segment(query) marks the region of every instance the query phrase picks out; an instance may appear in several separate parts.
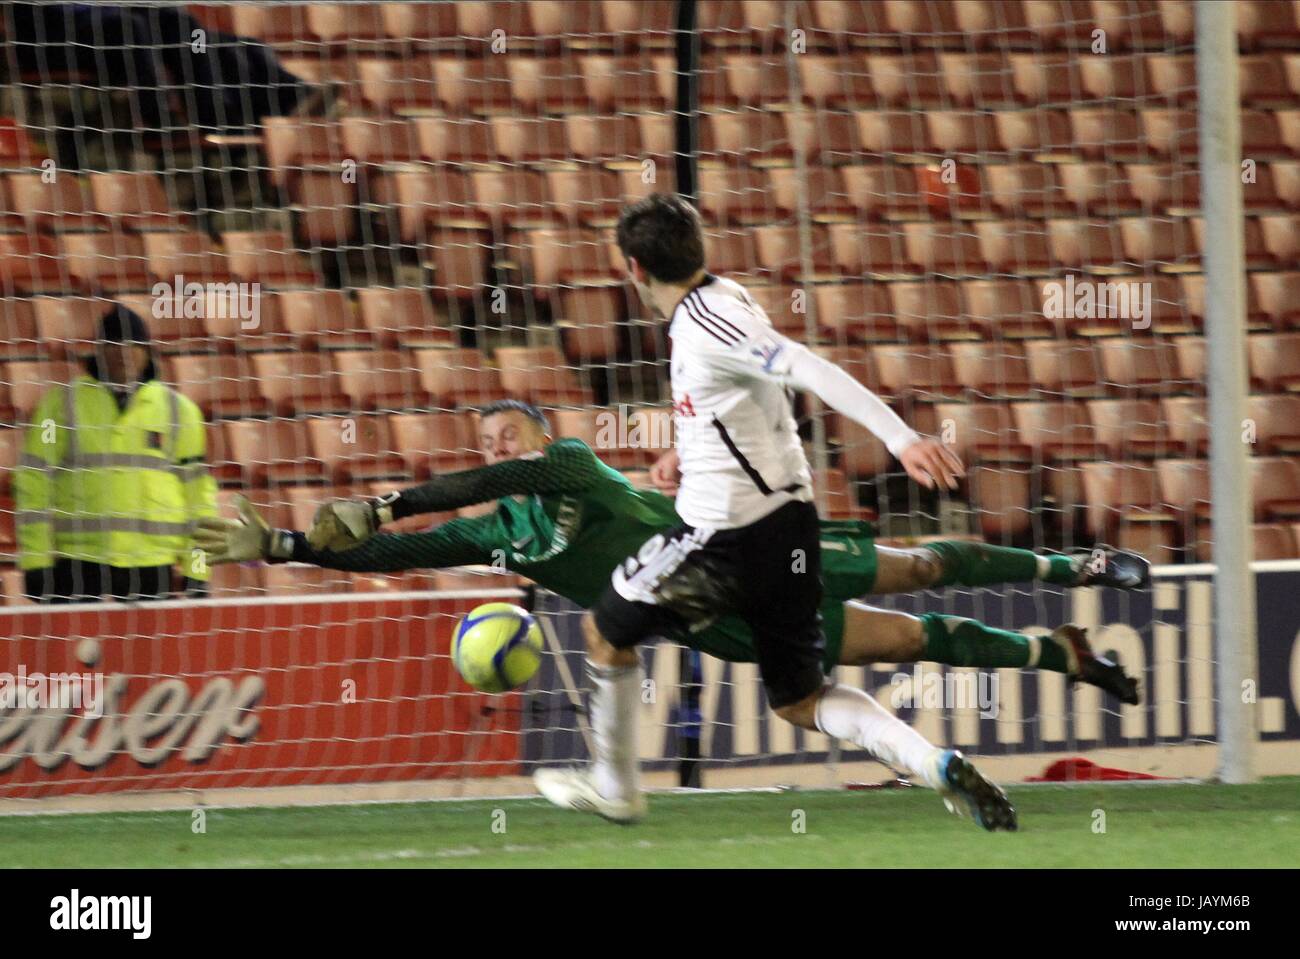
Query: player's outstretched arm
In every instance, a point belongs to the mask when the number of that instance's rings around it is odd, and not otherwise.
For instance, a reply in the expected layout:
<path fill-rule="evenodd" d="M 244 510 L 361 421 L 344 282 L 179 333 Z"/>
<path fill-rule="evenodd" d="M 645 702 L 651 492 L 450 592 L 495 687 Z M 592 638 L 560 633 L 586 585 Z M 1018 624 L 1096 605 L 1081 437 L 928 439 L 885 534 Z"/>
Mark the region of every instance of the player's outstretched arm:
<path fill-rule="evenodd" d="M 340 501 L 324 504 L 317 512 L 307 538 L 313 547 L 338 552 L 352 548 L 368 539 L 384 524 L 410 516 L 452 510 L 517 494 L 553 495 L 580 491 L 590 486 L 600 474 L 599 460 L 586 445 L 577 440 L 560 440 L 550 445 L 543 455 L 525 459 L 517 459 L 468 470 L 436 476 L 427 482 L 377 499 Z"/>
<path fill-rule="evenodd" d="M 954 490 L 965 472 L 960 457 L 937 439 L 922 436 L 909 427 L 884 401 L 838 366 L 819 356 L 802 344 L 771 331 L 752 339 L 742 347 L 747 350 L 747 362 L 762 375 L 815 394 L 829 406 L 863 426 L 880 439 L 915 481 L 928 488 L 941 485 Z"/>
<path fill-rule="evenodd" d="M 210 562 L 218 564 L 262 559 L 273 562 L 293 561 L 352 572 L 397 572 L 415 569 L 430 569 L 490 563 L 492 559 L 492 526 L 485 517 L 456 519 L 428 532 L 403 534 L 379 534 L 343 553 L 314 548 L 302 532 L 271 528 L 247 499 L 240 495 L 235 499 L 240 518 L 206 517 L 199 521 L 195 535 L 195 543 L 207 552 Z"/>

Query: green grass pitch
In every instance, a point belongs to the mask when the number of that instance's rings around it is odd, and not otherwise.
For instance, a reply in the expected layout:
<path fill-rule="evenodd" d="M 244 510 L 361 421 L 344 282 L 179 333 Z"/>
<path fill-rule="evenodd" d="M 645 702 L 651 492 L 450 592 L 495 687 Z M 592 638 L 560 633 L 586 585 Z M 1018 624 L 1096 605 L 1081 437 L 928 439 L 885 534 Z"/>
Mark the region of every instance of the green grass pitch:
<path fill-rule="evenodd" d="M 922 788 L 869 791 L 804 791 L 652 795 L 649 818 L 635 826 L 615 826 L 588 815 L 561 811 L 539 799 L 462 801 L 261 809 L 207 809 L 205 833 L 195 834 L 191 811 L 0 817 L 0 844 L 7 864 L 47 867 L 558 867 L 1294 867 L 1300 859 L 1300 777 L 1281 777 L 1248 786 L 1197 784 L 1014 787 L 1009 791 L 1020 813 L 1021 832 L 989 834 L 947 813 L 934 793 Z"/>

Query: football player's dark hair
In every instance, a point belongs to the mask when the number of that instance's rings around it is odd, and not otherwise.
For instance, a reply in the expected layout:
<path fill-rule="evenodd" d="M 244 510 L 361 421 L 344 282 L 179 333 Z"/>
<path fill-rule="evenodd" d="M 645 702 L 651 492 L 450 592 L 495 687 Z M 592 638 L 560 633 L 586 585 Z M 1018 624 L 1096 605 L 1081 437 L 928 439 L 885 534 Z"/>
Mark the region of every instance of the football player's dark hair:
<path fill-rule="evenodd" d="M 705 260 L 702 222 L 696 207 L 676 195 L 653 194 L 622 208 L 617 226 L 617 243 L 625 258 L 634 258 L 656 281 L 670 283 L 686 281 L 704 266 Z"/>
<path fill-rule="evenodd" d="M 528 402 L 516 399 L 502 399 L 485 405 L 479 409 L 480 418 L 484 419 L 495 414 L 511 411 L 520 412 L 539 426 L 545 435 L 550 435 L 551 430 L 548 418 L 539 408 Z"/>

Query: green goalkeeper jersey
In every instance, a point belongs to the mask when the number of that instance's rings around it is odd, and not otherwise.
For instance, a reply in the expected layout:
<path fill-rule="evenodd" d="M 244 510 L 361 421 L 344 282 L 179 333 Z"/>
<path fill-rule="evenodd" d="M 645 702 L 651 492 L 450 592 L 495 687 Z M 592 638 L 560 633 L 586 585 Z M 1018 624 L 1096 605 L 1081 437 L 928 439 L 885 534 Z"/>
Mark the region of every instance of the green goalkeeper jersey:
<path fill-rule="evenodd" d="M 404 491 L 393 505 L 394 517 L 441 511 L 497 500 L 497 509 L 488 516 L 454 519 L 424 533 L 378 534 L 349 551 L 315 551 L 300 532 L 294 535 L 293 560 L 346 571 L 385 572 L 482 564 L 507 568 L 588 609 L 607 588 L 614 569 L 652 536 L 682 524 L 671 499 L 655 492 L 635 488 L 622 474 L 604 464 L 586 444 L 573 438 L 553 442 L 542 454 L 436 477 L 428 483 Z M 867 523 L 822 522 L 823 604 L 828 668 L 837 662 L 842 639 L 844 600 L 870 592 L 875 570 L 873 531 Z M 724 660 L 753 662 L 755 656 L 748 628 L 738 617 L 726 617 L 695 633 L 673 638 Z"/>

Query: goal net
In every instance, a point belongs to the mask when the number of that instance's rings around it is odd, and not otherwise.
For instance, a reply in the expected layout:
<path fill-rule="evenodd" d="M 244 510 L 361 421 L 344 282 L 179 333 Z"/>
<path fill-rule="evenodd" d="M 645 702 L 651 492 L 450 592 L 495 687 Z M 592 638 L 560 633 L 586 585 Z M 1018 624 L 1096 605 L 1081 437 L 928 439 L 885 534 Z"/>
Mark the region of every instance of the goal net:
<path fill-rule="evenodd" d="M 1215 710 L 1208 443 L 1250 442 L 1260 576 L 1260 712 L 1264 770 L 1299 734 L 1284 600 L 1299 552 L 1300 290 L 1300 34 L 1292 2 L 1237 2 L 1251 391 L 1242 437 L 1210 437 L 1206 418 L 1203 250 L 1193 4 L 1139 0 L 699 2 L 691 42 L 678 44 L 676 2 L 552 2 L 6 5 L 0 112 L 0 409 L 0 675 L 0 799 L 307 786 L 349 795 L 520 793 L 535 767 L 586 758 L 585 680 L 576 606 L 506 570 L 488 567 L 353 574 L 290 563 L 210 566 L 182 545 L 166 601 L 35 604 L 31 586 L 79 530 L 148 535 L 161 510 L 182 524 L 245 493 L 275 527 L 306 529 L 320 502 L 385 492 L 481 463 L 475 409 L 497 398 L 525 398 L 640 486 L 671 439 L 666 338 L 627 284 L 612 230 L 623 202 L 675 189 L 689 154 L 713 272 L 739 279 L 779 330 L 829 357 L 966 460 L 969 476 L 951 496 L 919 489 L 874 437 L 806 395 L 795 400 L 824 518 L 872 520 L 888 546 L 961 538 L 1043 551 L 1129 548 L 1158 564 L 1153 589 L 1130 593 L 1029 583 L 872 598 L 890 608 L 951 613 L 1038 634 L 1074 621 L 1143 680 L 1144 705 L 1125 708 L 1057 673 L 885 663 L 837 669 L 931 738 L 985 759 L 996 777 L 1020 780 L 1077 760 L 1157 776 L 1207 775 L 1214 767 Z M 755 665 L 691 656 L 667 642 L 642 652 L 649 680 L 639 739 L 652 784 L 697 775 L 705 786 L 826 785 L 891 777 L 865 754 L 781 723 L 767 709 Z M 197 407 L 204 441 L 177 465 L 173 420 L 128 422 L 139 393 L 77 441 L 72 383 L 95 353 L 100 318 L 123 306 L 147 322 L 155 376 Z M 467 688 L 449 663 L 448 638 L 464 612 L 499 598 L 539 611 L 548 641 L 543 670 L 524 690 L 496 697 Z M 150 472 L 186 471 L 186 503 L 159 500 Z M 679 69 L 694 69 L 694 104 L 680 100 Z M 407 532 L 454 519 L 440 513 L 398 523 Z M 60 456 L 36 456 L 46 429 Z"/>

